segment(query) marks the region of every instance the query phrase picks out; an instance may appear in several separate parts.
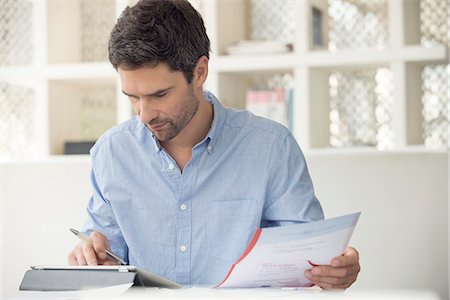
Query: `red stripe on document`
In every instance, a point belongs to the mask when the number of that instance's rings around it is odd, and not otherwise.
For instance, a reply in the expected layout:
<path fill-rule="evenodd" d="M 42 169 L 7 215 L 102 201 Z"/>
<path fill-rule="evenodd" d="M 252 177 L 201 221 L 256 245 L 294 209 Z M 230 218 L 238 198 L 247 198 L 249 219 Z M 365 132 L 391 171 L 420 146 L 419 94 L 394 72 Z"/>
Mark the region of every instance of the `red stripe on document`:
<path fill-rule="evenodd" d="M 262 230 L 261 228 L 258 228 L 255 233 L 249 245 L 245 251 L 237 261 L 237 262 L 233 264 L 224 280 L 219 284 L 216 286 L 214 287 L 216 288 L 223 284 L 229 277 L 231 274 L 235 266 L 245 258 L 251 251 L 254 247 L 258 240 L 261 234 Z"/>
<path fill-rule="evenodd" d="M 309 260 L 308 259 L 309 264 L 314 267 L 316 267 L 320 265 L 316 264 L 313 263 Z"/>
<path fill-rule="evenodd" d="M 309 259 L 308 262 L 312 267 L 316 267 L 320 265 L 312 263 Z M 312 287 L 316 285 L 313 283 L 311 283 L 307 286 L 305 287 Z"/>

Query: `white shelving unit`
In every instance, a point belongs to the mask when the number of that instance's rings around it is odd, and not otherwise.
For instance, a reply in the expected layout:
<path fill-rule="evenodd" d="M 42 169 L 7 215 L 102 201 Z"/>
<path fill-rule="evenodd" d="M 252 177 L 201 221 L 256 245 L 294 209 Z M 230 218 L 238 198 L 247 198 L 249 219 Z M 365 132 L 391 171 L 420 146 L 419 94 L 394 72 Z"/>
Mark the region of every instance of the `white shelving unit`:
<path fill-rule="evenodd" d="M 211 57 L 210 78 L 208 88 L 215 92 L 224 101 L 233 106 L 243 107 L 245 92 L 249 87 L 244 79 L 257 73 L 286 72 L 292 73 L 295 79 L 294 94 L 294 124 L 293 133 L 304 150 L 329 147 L 329 74 L 334 70 L 364 69 L 382 67 L 390 68 L 393 73 L 394 109 L 395 148 L 401 148 L 413 145 L 423 144 L 422 134 L 421 71 L 424 65 L 448 63 L 448 48 L 444 46 L 426 48 L 420 45 L 419 1 L 388 1 L 390 47 L 382 51 L 376 50 L 347 51 L 331 52 L 327 50 L 315 50 L 312 41 L 312 7 L 316 6 L 326 12 L 327 0 L 304 1 L 295 1 L 296 23 L 297 30 L 293 53 L 273 55 L 235 56 L 224 55 L 224 50 L 229 44 L 248 38 L 245 33 L 245 10 L 249 8 L 248 1 L 206 1 L 203 8 L 205 9 L 204 17 L 208 32 L 211 38 L 213 56 Z M 326 19 L 324 29 L 328 26 Z"/>
<path fill-rule="evenodd" d="M 1 79 L 4 83 L 26 87 L 30 87 L 34 90 L 36 110 L 34 121 L 34 129 L 35 144 L 34 157 L 44 157 L 50 155 L 64 154 L 64 141 L 76 141 L 99 138 L 98 136 L 88 137 L 82 133 L 82 99 L 93 90 L 103 88 L 110 91 L 108 95 L 113 95 L 113 99 L 104 99 L 113 103 L 118 109 L 114 113 L 112 125 L 129 117 L 131 113 L 128 105 L 122 105 L 122 99 L 117 92 L 118 82 L 116 72 L 105 58 L 99 61 L 85 61 L 82 56 L 82 4 L 88 5 L 88 1 L 47 0 L 49 1 L 28 1 L 27 5 L 32 6 L 33 16 L 33 23 L 32 32 L 34 49 L 32 63 L 28 65 L 13 66 L 2 66 Z M 95 0 L 97 5 L 104 5 L 109 11 L 113 10 L 116 13 L 110 16 L 111 30 L 115 20 L 126 4 L 124 1 L 107 1 Z M 110 34 L 104 31 L 105 38 Z M 111 4 L 115 6 L 112 10 Z M 92 122 L 96 122 L 95 117 Z"/>
<path fill-rule="evenodd" d="M 262 74 L 291 73 L 294 79 L 294 123 L 293 132 L 304 151 L 330 147 L 329 90 L 329 74 L 336 70 L 359 70 L 386 67 L 392 71 L 394 107 L 393 130 L 395 134 L 394 144 L 396 149 L 423 144 L 422 131 L 421 74 L 423 66 L 430 64 L 448 64 L 448 50 L 447 46 L 424 47 L 420 45 L 419 14 L 419 0 L 388 1 L 389 47 L 383 50 L 340 51 L 336 52 L 314 48 L 312 41 L 312 6 L 318 7 L 326 12 L 328 3 L 324 0 L 313 0 L 295 1 L 296 30 L 293 52 L 285 54 L 241 56 L 225 55 L 225 48 L 235 42 L 248 38 L 247 23 L 249 0 L 198 0 L 192 2 L 203 16 L 212 47 L 209 76 L 205 87 L 214 93 L 227 105 L 241 108 L 245 106 L 245 93 L 250 87 L 250 80 L 253 76 Z M 84 139 L 80 123 L 81 99 L 95 89 L 111 90 L 115 123 L 124 121 L 133 114 L 127 98 L 122 95 L 116 72 L 105 58 L 101 61 L 83 62 L 81 35 L 81 1 L 30 1 L 33 6 L 33 37 L 34 48 L 32 65 L 22 66 L 2 66 L 1 81 L 9 84 L 30 87 L 35 91 L 35 138 L 38 156 L 62 154 L 64 141 Z M 113 4 L 115 13 L 110 16 L 112 23 L 129 1 L 122 0 L 110 1 L 95 0 L 110 8 Z M 324 38 L 327 39 L 328 20 L 324 17 Z"/>

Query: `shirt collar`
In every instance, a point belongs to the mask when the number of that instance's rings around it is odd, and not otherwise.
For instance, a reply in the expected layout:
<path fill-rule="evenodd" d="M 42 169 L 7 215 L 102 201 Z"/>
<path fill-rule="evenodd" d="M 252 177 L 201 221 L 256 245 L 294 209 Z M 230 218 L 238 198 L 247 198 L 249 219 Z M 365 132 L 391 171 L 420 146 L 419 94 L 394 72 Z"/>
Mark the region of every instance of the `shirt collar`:
<path fill-rule="evenodd" d="M 207 144 L 207 148 L 208 154 L 212 152 L 215 144 L 222 130 L 226 115 L 226 111 L 218 99 L 209 91 L 205 90 L 204 95 L 205 99 L 213 105 L 213 119 L 210 130 L 204 140 L 209 140 L 209 143 Z M 140 122 L 139 116 L 135 116 L 139 121 L 138 129 L 143 131 L 146 133 L 143 135 L 150 135 L 151 139 L 151 143 L 155 154 L 161 150 L 161 146 L 158 140 L 148 127 L 141 121 Z"/>
<path fill-rule="evenodd" d="M 152 150 L 152 154 L 155 154 L 161 150 L 161 146 L 159 142 L 152 132 L 151 131 L 141 120 L 139 116 L 140 115 L 137 115 L 134 117 L 137 123 L 136 129 L 136 133 L 138 140 L 140 140 L 143 144 L 147 145 L 146 148 Z"/>
<path fill-rule="evenodd" d="M 215 144 L 219 137 L 222 130 L 226 115 L 226 111 L 218 99 L 209 91 L 204 91 L 204 96 L 206 100 L 210 102 L 213 106 L 213 112 L 214 112 L 212 124 L 210 129 L 206 137 L 209 141 L 207 148 L 208 153 L 212 152 Z"/>

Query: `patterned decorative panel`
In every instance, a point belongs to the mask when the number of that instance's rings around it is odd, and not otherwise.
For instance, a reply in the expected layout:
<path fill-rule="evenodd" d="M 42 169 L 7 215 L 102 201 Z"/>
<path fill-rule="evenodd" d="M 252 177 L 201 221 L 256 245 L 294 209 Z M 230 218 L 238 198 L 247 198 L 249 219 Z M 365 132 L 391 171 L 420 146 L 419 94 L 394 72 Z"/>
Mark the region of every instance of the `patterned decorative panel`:
<path fill-rule="evenodd" d="M 108 40 L 116 19 L 115 2 L 108 0 L 81 0 L 81 12 L 82 20 L 81 24 L 82 50 L 82 60 L 86 62 L 97 61 L 104 61 L 108 60 Z"/>
<path fill-rule="evenodd" d="M 32 21 L 33 13 L 33 5 L 31 1 L 21 0 L 1 0 L 0 9 L 0 64 L 4 66 L 9 65 L 27 65 L 33 63 L 33 25 Z"/>
<path fill-rule="evenodd" d="M 286 89 L 293 89 L 294 79 L 292 73 L 281 73 L 273 74 L 263 74 L 252 76 L 251 81 L 250 79 L 250 84 L 253 89 L 275 89 L 279 88 Z"/>
<path fill-rule="evenodd" d="M 335 72 L 329 76 L 330 110 L 330 144 L 334 147 L 367 146 L 374 146 L 380 149 L 387 149 L 393 147 L 392 114 L 393 97 L 392 94 L 392 74 L 390 70 L 385 68 L 381 68 L 374 70 Z"/>
<path fill-rule="evenodd" d="M 116 124 L 116 94 L 115 87 L 110 85 L 98 85 L 87 90 L 82 99 L 81 106 L 81 134 L 80 139 L 85 140 L 96 140 L 108 129 Z"/>
<path fill-rule="evenodd" d="M 274 40 L 281 41 L 287 44 L 293 44 L 295 37 L 295 8 L 294 10 L 295 1 L 283 0 L 271 1 L 251 0 L 249 9 L 248 10 L 249 14 L 248 18 L 249 22 L 249 38 L 253 40 Z"/>
<path fill-rule="evenodd" d="M 422 88 L 423 92 L 422 99 L 423 107 L 422 111 L 423 119 L 423 133 L 424 143 L 427 147 L 438 148 L 450 147 L 449 130 L 450 122 L 449 118 L 450 76 L 450 64 L 446 65 L 430 65 L 425 67 L 422 72 Z M 437 45 L 442 45 L 450 47 L 450 1 L 425 0 L 421 0 L 420 5 L 420 16 L 421 44 L 426 47 L 431 47 Z"/>
<path fill-rule="evenodd" d="M 450 65 L 444 65 L 426 66 L 422 73 L 422 87 L 423 93 L 422 97 L 423 109 L 422 109 L 424 133 L 423 134 L 424 142 L 427 147 L 438 148 L 442 148 L 449 147 L 450 140 L 449 137 L 449 127 L 450 121 L 449 117 L 450 103 L 449 105 L 450 87 L 449 81 L 450 75 Z"/>
<path fill-rule="evenodd" d="M 388 47 L 388 13 L 387 0 L 328 0 L 329 32 L 329 44 L 328 46 L 330 51 L 337 51 L 345 49 L 374 49 L 381 50 Z"/>
<path fill-rule="evenodd" d="M 429 47 L 438 44 L 450 47 L 450 33 L 449 29 L 450 19 L 450 1 L 446 0 L 420 0 L 420 17 L 421 41 L 422 45 Z"/>
<path fill-rule="evenodd" d="M 27 157 L 34 156 L 37 150 L 35 143 L 35 130 L 36 126 L 34 117 L 36 108 L 35 97 L 35 93 L 33 89 L 16 86 L 2 82 L 0 90 L 0 104 L 1 115 L 0 119 L 1 133 L 1 157 Z"/>

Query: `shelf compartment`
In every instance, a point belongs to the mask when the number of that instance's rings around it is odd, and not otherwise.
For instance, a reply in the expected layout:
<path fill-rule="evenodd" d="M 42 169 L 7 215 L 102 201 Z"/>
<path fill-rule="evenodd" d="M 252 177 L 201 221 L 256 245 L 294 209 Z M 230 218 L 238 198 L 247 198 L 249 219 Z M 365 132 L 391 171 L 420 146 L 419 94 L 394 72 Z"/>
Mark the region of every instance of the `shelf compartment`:
<path fill-rule="evenodd" d="M 71 63 L 90 62 L 107 61 L 108 38 L 115 22 L 116 12 L 116 4 L 114 1 L 102 0 L 90 0 L 72 1 L 65 0 L 61 1 L 48 1 L 46 9 L 47 17 L 47 37 L 48 43 L 47 60 L 49 64 L 60 63 Z"/>
<path fill-rule="evenodd" d="M 2 29 L 1 40 L 0 63 L 2 67 L 16 65 L 30 65 L 35 62 L 36 58 L 34 52 L 37 45 L 34 45 L 33 37 L 35 36 L 34 30 L 36 27 L 33 17 L 35 6 L 33 2 L 29 3 L 26 1 L 2 1 L 1 5 L 0 22 L 0 28 Z"/>
<path fill-rule="evenodd" d="M 352 49 L 355 50 L 381 50 L 389 48 L 389 26 L 388 17 L 389 9 L 388 0 L 366 1 L 340 1 L 328 0 L 328 11 L 326 15 L 329 26 L 329 37 L 328 50 L 335 52 Z"/>
<path fill-rule="evenodd" d="M 296 31 L 295 14 L 296 3 L 292 1 L 282 0 L 274 2 L 254 0 L 231 1 L 227 0 L 219 0 L 217 1 L 204 1 L 203 6 L 204 16 L 208 34 L 212 37 L 212 52 L 216 55 L 222 55 L 226 54 L 226 48 L 240 41 L 247 40 L 266 40 L 279 41 L 284 43 L 293 45 L 295 42 Z"/>
<path fill-rule="evenodd" d="M 450 120 L 449 109 L 449 101 L 448 97 L 450 88 L 449 80 L 450 74 L 450 64 L 445 65 L 429 65 L 423 68 L 421 73 L 422 85 L 422 108 L 423 144 L 430 148 L 448 148 L 450 144 L 449 133 L 449 124 Z"/>
<path fill-rule="evenodd" d="M 116 124 L 117 108 L 116 98 L 117 99 L 116 87 L 114 82 L 91 82 L 71 80 L 64 81 L 61 80 L 57 81 L 50 81 L 48 85 L 49 112 L 49 136 L 50 154 L 64 154 L 64 143 L 68 141 L 85 141 L 96 140 L 109 128 Z"/>
<path fill-rule="evenodd" d="M 0 90 L 1 106 L 1 116 L 0 120 L 1 136 L 1 157 L 34 157 L 38 152 L 37 138 L 39 137 L 37 132 L 38 128 L 38 121 L 36 117 L 37 105 L 37 97 L 35 89 L 31 86 L 24 86 L 1 82 Z"/>
<path fill-rule="evenodd" d="M 293 102 L 294 90 L 294 78 L 292 72 L 257 72 L 255 73 L 226 73 L 220 74 L 220 84 L 219 88 L 220 100 L 225 106 L 229 106 L 240 109 L 248 109 L 254 113 L 274 120 L 288 127 L 292 127 L 290 123 L 292 119 L 290 109 Z"/>
<path fill-rule="evenodd" d="M 392 124 L 393 112 L 393 100 L 392 71 L 387 68 L 376 68 L 378 69 L 366 70 L 334 71 L 329 76 L 329 123 L 330 145 L 334 147 L 375 147 L 379 149 L 386 149 L 393 148 L 393 128 Z"/>

